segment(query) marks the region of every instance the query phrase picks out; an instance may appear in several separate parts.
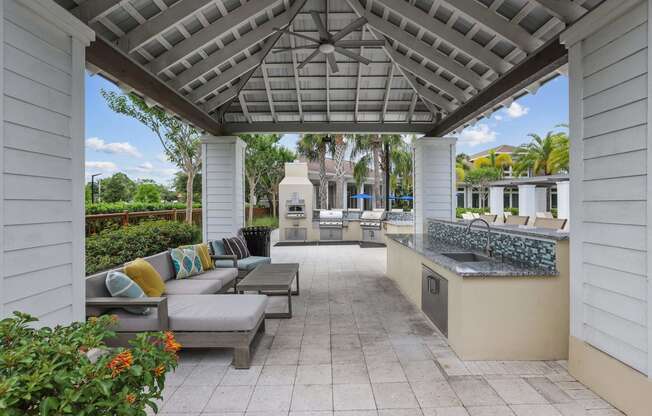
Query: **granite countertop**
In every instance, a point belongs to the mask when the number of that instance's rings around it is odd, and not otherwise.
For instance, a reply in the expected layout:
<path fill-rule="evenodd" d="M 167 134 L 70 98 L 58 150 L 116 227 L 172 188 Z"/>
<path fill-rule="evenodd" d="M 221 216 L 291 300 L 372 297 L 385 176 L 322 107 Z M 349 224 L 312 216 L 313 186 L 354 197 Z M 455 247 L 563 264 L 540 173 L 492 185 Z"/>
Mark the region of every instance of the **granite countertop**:
<path fill-rule="evenodd" d="M 569 232 L 543 228 L 527 227 L 515 225 L 495 224 L 491 224 L 491 232 L 503 233 L 520 235 L 537 238 L 558 241 L 569 240 Z M 466 227 L 471 220 L 459 220 L 453 221 L 429 218 L 428 221 L 437 222 L 465 227 Z M 486 229 L 485 225 L 481 223 L 475 223 L 472 228 Z"/>
<path fill-rule="evenodd" d="M 400 244 L 413 250 L 427 259 L 445 268 L 462 277 L 516 277 L 539 276 L 556 276 L 556 273 L 523 265 L 510 263 L 492 259 L 490 261 L 472 262 L 459 262 L 443 255 L 442 253 L 469 252 L 469 250 L 446 242 L 438 241 L 433 241 L 425 234 L 391 234 L 386 237 Z M 476 252 L 478 255 L 483 253 Z"/>

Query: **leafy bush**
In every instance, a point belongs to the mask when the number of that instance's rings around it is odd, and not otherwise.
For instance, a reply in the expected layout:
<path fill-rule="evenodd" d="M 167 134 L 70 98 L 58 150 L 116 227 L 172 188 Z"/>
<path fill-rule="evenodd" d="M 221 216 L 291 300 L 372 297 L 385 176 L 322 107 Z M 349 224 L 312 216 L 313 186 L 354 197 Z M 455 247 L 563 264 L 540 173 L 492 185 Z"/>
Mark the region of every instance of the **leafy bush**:
<path fill-rule="evenodd" d="M 158 411 L 154 399 L 160 399 L 165 381 L 165 373 L 177 367 L 177 351 L 180 347 L 171 333 L 142 333 L 130 342 L 130 349 L 108 350 L 103 342 L 116 335 L 108 329 L 115 323 L 114 317 L 104 316 L 64 327 L 34 329 L 32 324 L 37 319 L 25 314 L 15 313 L 13 317 L 0 321 L 0 414 L 8 416 L 86 415 L 146 416 L 145 407 Z"/>
<path fill-rule="evenodd" d="M 181 245 L 194 243 L 200 241 L 200 232 L 198 228 L 187 224 L 171 221 L 149 221 L 137 225 L 133 225 L 116 229 L 108 229 L 86 238 L 86 273 L 89 275 L 121 265 L 138 257 L 149 256 Z"/>
<path fill-rule="evenodd" d="M 269 216 L 265 216 L 267 217 L 262 217 L 254 218 L 252 222 L 247 221 L 247 226 L 262 226 L 269 227 L 273 229 L 274 229 L 278 228 L 279 224 L 279 222 L 278 218 L 276 218 Z"/>
<path fill-rule="evenodd" d="M 170 210 L 174 209 L 183 210 L 185 209 L 185 203 L 175 203 L 171 202 L 159 203 L 131 202 L 118 202 L 114 203 L 106 203 L 86 204 L 86 215 L 98 214 L 119 213 L 126 211 L 131 212 L 151 211 Z M 195 208 L 201 208 L 201 203 L 196 203 L 192 205 Z"/>

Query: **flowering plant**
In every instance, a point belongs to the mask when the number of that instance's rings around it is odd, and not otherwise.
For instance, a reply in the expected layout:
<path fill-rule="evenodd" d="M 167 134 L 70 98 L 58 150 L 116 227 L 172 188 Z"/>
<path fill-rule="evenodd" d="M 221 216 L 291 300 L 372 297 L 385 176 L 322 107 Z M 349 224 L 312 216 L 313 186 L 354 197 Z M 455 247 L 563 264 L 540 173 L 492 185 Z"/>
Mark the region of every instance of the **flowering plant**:
<path fill-rule="evenodd" d="M 22 313 L 14 313 L 14 317 L 0 321 L 0 414 L 8 416 L 26 415 L 133 416 L 144 416 L 146 406 L 158 411 L 155 400 L 161 398 L 166 372 L 177 367 L 177 352 L 181 346 L 176 341 L 172 333 L 142 333 L 130 342 L 129 348 L 108 349 L 103 341 L 115 335 L 109 328 L 115 324 L 115 317 L 104 316 L 68 326 L 35 329 L 31 324 L 38 319 Z"/>

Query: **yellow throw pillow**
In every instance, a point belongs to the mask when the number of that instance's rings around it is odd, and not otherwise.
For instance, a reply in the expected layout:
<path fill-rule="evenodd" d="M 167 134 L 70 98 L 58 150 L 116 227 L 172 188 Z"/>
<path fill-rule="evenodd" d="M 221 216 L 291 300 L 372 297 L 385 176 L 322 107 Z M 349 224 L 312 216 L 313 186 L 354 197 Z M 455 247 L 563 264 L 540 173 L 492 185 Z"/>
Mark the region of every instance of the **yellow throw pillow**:
<path fill-rule="evenodd" d="M 123 272 L 137 284 L 138 284 L 148 297 L 160 297 L 165 291 L 165 285 L 160 275 L 152 265 L 141 257 L 131 262 L 125 264 Z"/>
<path fill-rule="evenodd" d="M 214 264 L 210 256 L 210 252 L 206 243 L 199 243 L 201 244 L 192 245 L 180 246 L 181 249 L 188 248 L 194 248 L 201 261 L 204 272 L 205 271 L 214 269 Z"/>

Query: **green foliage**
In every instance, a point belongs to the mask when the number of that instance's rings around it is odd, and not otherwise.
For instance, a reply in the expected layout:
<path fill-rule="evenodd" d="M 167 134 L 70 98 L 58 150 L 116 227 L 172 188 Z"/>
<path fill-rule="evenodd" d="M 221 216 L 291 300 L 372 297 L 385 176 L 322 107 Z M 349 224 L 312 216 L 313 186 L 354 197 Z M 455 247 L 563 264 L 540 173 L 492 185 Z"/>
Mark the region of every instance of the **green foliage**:
<path fill-rule="evenodd" d="M 108 203 L 123 201 L 128 201 L 132 200 L 136 187 L 136 183 L 125 174 L 121 172 L 119 172 L 108 178 L 102 179 L 100 180 L 101 200 Z"/>
<path fill-rule="evenodd" d="M 517 148 L 514 153 L 514 158 L 516 162 L 514 166 L 514 170 L 517 175 L 530 171 L 534 176 L 543 175 L 549 175 L 568 170 L 569 139 L 566 133 L 549 131 L 544 138 L 536 134 L 530 134 L 532 141 Z"/>
<path fill-rule="evenodd" d="M 199 229 L 189 224 L 170 221 L 149 221 L 136 225 L 132 225 L 115 229 L 108 229 L 86 238 L 86 273 L 89 275 L 121 265 L 138 257 L 144 257 L 159 253 L 173 247 L 199 242 L 201 238 Z"/>
<path fill-rule="evenodd" d="M 186 200 L 186 195 L 187 175 L 183 172 L 177 172 L 174 177 L 172 184 L 175 193 L 181 195 L 183 200 Z M 201 202 L 202 194 L 202 177 L 201 173 L 196 173 L 193 183 L 193 202 Z"/>
<path fill-rule="evenodd" d="M 134 197 L 134 202 L 155 203 L 159 203 L 161 200 L 161 193 L 159 185 L 153 183 L 138 183 Z"/>
<path fill-rule="evenodd" d="M 152 203 L 140 202 L 123 202 L 109 203 L 101 202 L 103 203 L 89 204 L 86 205 L 86 215 L 99 214 L 120 213 L 126 211 L 131 212 L 156 211 L 178 209 L 185 209 L 185 203 L 163 202 Z M 195 208 L 201 208 L 200 202 L 192 205 Z"/>
<path fill-rule="evenodd" d="M 456 217 L 458 218 L 462 218 L 462 214 L 467 212 L 471 213 L 475 213 L 482 214 L 489 213 L 489 208 L 462 208 L 458 207 L 457 209 L 456 207 Z"/>
<path fill-rule="evenodd" d="M 274 229 L 278 228 L 279 222 L 278 218 L 276 217 L 266 216 L 267 217 L 262 217 L 256 218 L 255 217 L 253 221 L 247 221 L 247 226 L 262 226 L 269 227 L 273 229 Z"/>
<path fill-rule="evenodd" d="M 128 349 L 109 350 L 103 341 L 115 335 L 110 329 L 115 323 L 112 316 L 104 316 L 84 322 L 75 322 L 69 326 L 35 329 L 33 324 L 37 319 L 28 315 L 16 312 L 13 317 L 0 321 L 0 414 L 7 416 L 113 415 L 118 416 L 146 416 L 146 408 L 158 411 L 155 400 L 161 399 L 165 381 L 165 373 L 177 367 L 176 347 L 171 334 L 157 333 L 141 333 L 131 342 Z M 88 351 L 106 353 L 89 358 Z"/>
<path fill-rule="evenodd" d="M 501 178 L 502 173 L 500 169 L 492 167 L 479 167 L 466 172 L 464 180 L 467 184 L 474 186 L 479 186 L 486 187 L 489 182 L 495 181 Z"/>

